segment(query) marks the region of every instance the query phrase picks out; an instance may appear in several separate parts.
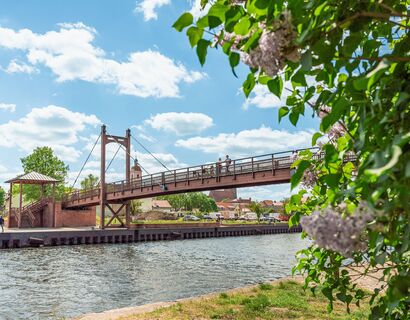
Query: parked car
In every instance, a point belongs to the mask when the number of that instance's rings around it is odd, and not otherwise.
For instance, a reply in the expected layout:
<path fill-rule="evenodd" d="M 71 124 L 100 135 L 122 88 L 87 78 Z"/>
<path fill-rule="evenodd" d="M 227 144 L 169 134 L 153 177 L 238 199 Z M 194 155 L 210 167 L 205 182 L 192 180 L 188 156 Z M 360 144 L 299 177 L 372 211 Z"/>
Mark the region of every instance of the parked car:
<path fill-rule="evenodd" d="M 208 220 L 212 220 L 213 218 L 209 215 L 203 215 L 203 219 Z"/>
<path fill-rule="evenodd" d="M 215 220 L 219 219 L 223 219 L 223 218 L 220 212 L 211 212 L 210 214 L 209 212 L 209 216 L 213 219 Z"/>
<path fill-rule="evenodd" d="M 185 215 L 183 219 L 185 221 L 198 221 L 201 220 L 197 217 L 193 215 Z"/>

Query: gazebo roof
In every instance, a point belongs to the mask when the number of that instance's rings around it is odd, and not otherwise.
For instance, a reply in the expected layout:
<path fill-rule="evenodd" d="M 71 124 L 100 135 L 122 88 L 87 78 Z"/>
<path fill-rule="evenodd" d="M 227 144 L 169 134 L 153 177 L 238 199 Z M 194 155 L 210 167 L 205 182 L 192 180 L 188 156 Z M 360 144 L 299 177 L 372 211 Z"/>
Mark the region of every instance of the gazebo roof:
<path fill-rule="evenodd" d="M 49 184 L 58 182 L 59 181 L 55 179 L 45 175 L 44 175 L 34 171 L 29 173 L 21 175 L 18 176 L 5 182 L 6 183 L 13 183 L 32 184 Z"/>

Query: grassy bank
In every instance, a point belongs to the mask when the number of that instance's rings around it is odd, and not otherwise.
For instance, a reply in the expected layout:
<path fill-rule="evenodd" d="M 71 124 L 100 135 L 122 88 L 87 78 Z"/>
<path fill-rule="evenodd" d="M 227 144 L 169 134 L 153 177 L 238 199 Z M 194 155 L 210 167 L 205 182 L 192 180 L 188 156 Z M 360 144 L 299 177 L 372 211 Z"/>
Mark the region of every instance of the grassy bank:
<path fill-rule="evenodd" d="M 291 280 L 285 280 L 271 284 L 261 284 L 257 286 L 233 290 L 223 293 L 185 300 L 176 303 L 170 306 L 157 309 L 157 310 L 145 313 L 140 313 L 119 317 L 120 320 L 175 319 L 236 319 L 240 320 L 259 319 L 363 319 L 367 318 L 368 310 L 364 308 L 360 309 L 355 306 L 351 306 L 351 314 L 347 313 L 345 306 L 339 303 L 334 303 L 334 311 L 330 314 L 326 312 L 327 302 L 325 297 L 320 294 L 313 295 L 308 291 L 304 291 L 301 283 Z"/>

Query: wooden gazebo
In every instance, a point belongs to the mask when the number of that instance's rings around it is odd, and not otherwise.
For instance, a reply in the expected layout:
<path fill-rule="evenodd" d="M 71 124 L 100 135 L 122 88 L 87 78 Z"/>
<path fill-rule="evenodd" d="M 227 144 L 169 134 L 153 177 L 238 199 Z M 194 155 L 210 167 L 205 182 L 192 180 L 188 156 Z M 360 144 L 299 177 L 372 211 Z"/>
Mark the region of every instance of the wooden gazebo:
<path fill-rule="evenodd" d="M 17 220 L 19 229 L 21 228 L 23 213 L 32 214 L 33 210 L 42 208 L 49 200 L 45 196 L 45 185 L 52 185 L 52 194 L 51 199 L 53 206 L 52 210 L 53 212 L 52 216 L 54 217 L 55 207 L 55 191 L 56 183 L 60 181 L 50 177 L 33 171 L 29 173 L 18 176 L 5 182 L 10 184 L 10 190 L 9 207 L 8 218 L 10 222 L 12 211 L 13 211 L 12 202 L 13 197 L 12 196 L 13 185 L 20 185 L 19 205 L 18 210 L 14 211 L 16 215 Z M 23 185 L 40 185 L 42 193 L 40 200 L 29 205 L 23 208 Z M 54 220 L 53 223 L 54 226 Z"/>

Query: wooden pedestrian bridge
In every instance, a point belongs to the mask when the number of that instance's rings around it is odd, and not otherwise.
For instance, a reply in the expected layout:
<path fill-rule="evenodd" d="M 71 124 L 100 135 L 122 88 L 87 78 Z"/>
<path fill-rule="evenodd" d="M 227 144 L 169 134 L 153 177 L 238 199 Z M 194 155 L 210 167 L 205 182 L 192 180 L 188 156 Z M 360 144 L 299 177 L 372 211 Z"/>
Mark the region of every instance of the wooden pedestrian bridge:
<path fill-rule="evenodd" d="M 223 161 L 220 166 L 216 163 L 206 164 L 179 169 L 166 171 L 148 175 L 144 175 L 139 178 L 128 181 L 124 180 L 106 184 L 105 187 L 105 197 L 108 202 L 113 203 L 122 203 L 125 201 L 172 194 L 219 189 L 256 186 L 285 183 L 290 182 L 291 172 L 291 166 L 294 161 L 292 158 L 292 151 L 282 152 L 259 156 L 237 159 L 232 160 L 229 166 Z M 79 190 L 63 196 L 63 208 L 77 208 L 98 205 L 101 199 L 101 188 L 97 187 L 89 190 Z"/>
<path fill-rule="evenodd" d="M 155 158 L 167 170 L 157 173 L 149 174 L 131 154 L 131 137 L 142 146 L 140 142 L 131 136 L 131 132 L 128 128 L 124 137 L 106 134 L 106 128 L 103 124 L 100 134 L 77 177 L 75 184 L 99 140 L 101 139 L 101 162 L 100 181 L 97 187 L 84 190 L 79 190 L 63 195 L 56 209 L 56 203 L 54 197 L 40 200 L 26 207 L 22 206 L 22 192 L 20 192 L 20 208 L 13 208 L 9 203 L 9 223 L 14 220 L 16 226 L 21 227 L 24 219 L 29 222 L 26 226 L 41 226 L 56 227 L 60 224 L 64 225 L 62 219 L 76 213 L 71 221 L 80 219 L 86 210 L 94 210 L 94 217 L 97 205 L 100 209 L 100 225 L 102 229 L 112 224 L 115 219 L 123 226 L 130 226 L 130 200 L 147 198 L 172 194 L 230 188 L 248 187 L 289 183 L 294 170 L 292 166 L 299 152 L 307 149 L 294 150 L 274 153 L 213 163 L 207 163 L 195 166 L 171 170 L 162 163 L 143 146 L 145 150 Z M 106 167 L 106 146 L 110 143 L 115 143 L 125 150 L 125 180 L 110 183 L 106 183 L 105 176 L 110 164 Z M 35 173 L 34 177 L 26 181 L 20 176 L 10 181 L 12 188 L 12 183 L 19 183 L 21 187 L 25 182 L 42 184 L 51 182 L 47 180 L 51 178 Z M 325 156 L 316 149 L 313 157 L 317 160 L 321 160 Z M 107 223 L 105 216 L 107 208 L 111 213 L 111 217 Z M 345 157 L 345 161 L 356 161 L 354 156 Z M 136 163 L 131 168 L 131 159 Z M 125 223 L 123 220 L 125 210 Z M 146 174 L 141 173 L 145 170 Z"/>

